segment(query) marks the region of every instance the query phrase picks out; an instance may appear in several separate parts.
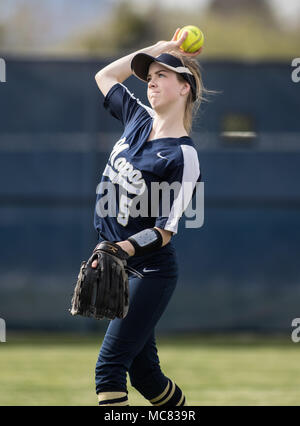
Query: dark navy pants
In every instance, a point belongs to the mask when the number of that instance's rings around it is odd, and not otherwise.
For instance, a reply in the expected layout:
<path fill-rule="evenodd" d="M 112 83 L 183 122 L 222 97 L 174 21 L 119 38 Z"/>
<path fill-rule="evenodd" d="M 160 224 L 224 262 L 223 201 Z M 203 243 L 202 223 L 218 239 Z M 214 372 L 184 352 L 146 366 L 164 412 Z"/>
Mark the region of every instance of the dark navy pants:
<path fill-rule="evenodd" d="M 103 341 L 96 366 L 96 392 L 127 391 L 126 376 L 128 371 L 131 383 L 145 398 L 152 399 L 161 393 L 165 388 L 168 382 L 167 377 L 161 372 L 155 340 L 155 328 L 169 302 L 177 283 L 178 273 L 176 256 L 173 246 L 169 244 L 156 253 L 142 257 L 130 258 L 128 264 L 134 267 L 145 276 L 141 279 L 134 276 L 129 277 L 129 310 L 127 316 L 123 319 L 115 319 L 110 322 Z"/>

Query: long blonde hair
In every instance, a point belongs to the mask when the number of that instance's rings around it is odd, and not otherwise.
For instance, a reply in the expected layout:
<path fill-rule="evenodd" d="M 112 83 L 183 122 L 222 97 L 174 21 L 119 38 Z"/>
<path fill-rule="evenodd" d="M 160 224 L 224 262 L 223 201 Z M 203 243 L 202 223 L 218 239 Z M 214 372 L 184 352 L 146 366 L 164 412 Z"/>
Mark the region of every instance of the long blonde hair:
<path fill-rule="evenodd" d="M 193 121 L 201 104 L 203 100 L 207 100 L 204 96 L 204 94 L 212 92 L 205 88 L 203 84 L 200 65 L 196 59 L 191 57 L 186 56 L 177 52 L 172 52 L 169 53 L 178 58 L 182 61 L 184 66 L 188 67 L 193 74 L 195 78 L 196 82 L 196 99 L 193 103 L 191 89 L 190 91 L 187 100 L 185 108 L 184 117 L 184 126 L 188 134 L 191 134 Z M 178 80 L 182 82 L 187 81 L 178 73 L 176 73 Z"/>

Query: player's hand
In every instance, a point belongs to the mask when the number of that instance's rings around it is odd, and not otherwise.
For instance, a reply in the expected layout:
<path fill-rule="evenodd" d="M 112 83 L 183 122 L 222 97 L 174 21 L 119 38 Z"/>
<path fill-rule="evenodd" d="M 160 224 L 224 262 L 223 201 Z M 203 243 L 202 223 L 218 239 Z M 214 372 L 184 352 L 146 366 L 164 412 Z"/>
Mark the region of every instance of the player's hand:
<path fill-rule="evenodd" d="M 164 52 L 170 52 L 174 51 L 190 57 L 194 57 L 198 55 L 202 52 L 203 48 L 203 46 L 195 52 L 192 53 L 186 52 L 182 49 L 180 47 L 187 37 L 189 32 L 185 31 L 184 31 L 180 39 L 177 40 L 177 36 L 180 31 L 180 28 L 177 28 L 171 40 L 172 41 L 160 41 L 156 44 L 161 47 L 163 53 Z"/>
<path fill-rule="evenodd" d="M 202 47 L 196 51 L 191 53 L 187 52 L 186 52 L 182 49 L 180 47 L 187 37 L 188 36 L 188 32 L 186 31 L 184 31 L 180 39 L 177 40 L 178 33 L 179 33 L 181 29 L 179 28 L 177 28 L 173 36 L 172 41 L 172 42 L 176 43 L 174 45 L 177 50 L 179 49 L 180 53 L 181 53 L 187 56 L 191 56 L 191 57 L 199 55 L 202 51 L 203 47 Z"/>
<path fill-rule="evenodd" d="M 127 252 L 129 256 L 133 256 L 135 252 L 135 250 L 132 244 L 127 240 L 123 241 L 122 241 L 115 243 L 118 245 L 125 251 Z M 92 263 L 91 266 L 92 268 L 96 268 L 98 263 L 96 258 Z"/>

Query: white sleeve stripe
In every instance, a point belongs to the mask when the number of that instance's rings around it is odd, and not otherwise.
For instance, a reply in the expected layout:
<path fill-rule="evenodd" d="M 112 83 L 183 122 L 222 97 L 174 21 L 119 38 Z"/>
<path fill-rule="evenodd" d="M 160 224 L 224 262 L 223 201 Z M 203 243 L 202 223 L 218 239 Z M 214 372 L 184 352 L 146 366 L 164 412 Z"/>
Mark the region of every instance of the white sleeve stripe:
<path fill-rule="evenodd" d="M 155 111 L 151 108 L 145 105 L 137 98 L 132 94 L 126 86 L 121 83 L 119 83 L 127 92 L 131 97 L 132 99 L 136 100 L 138 104 L 146 110 L 151 117 L 154 117 L 155 115 Z"/>
<path fill-rule="evenodd" d="M 178 228 L 178 222 L 184 211 L 187 207 L 192 197 L 193 192 L 198 178 L 200 174 L 200 168 L 198 159 L 197 152 L 194 147 L 187 145 L 181 145 L 182 152 L 183 156 L 183 172 L 181 186 L 180 190 L 177 197 L 174 201 L 167 221 L 164 229 L 172 231 L 176 233 Z"/>

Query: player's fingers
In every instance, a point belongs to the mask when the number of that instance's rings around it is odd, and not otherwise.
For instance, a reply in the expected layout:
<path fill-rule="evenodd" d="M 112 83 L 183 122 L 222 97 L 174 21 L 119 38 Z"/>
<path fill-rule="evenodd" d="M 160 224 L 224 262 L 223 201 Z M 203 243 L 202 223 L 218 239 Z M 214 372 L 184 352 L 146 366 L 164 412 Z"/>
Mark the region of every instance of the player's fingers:
<path fill-rule="evenodd" d="M 171 41 L 176 41 L 177 40 L 177 36 L 180 31 L 180 28 L 177 28 L 175 32 Z"/>
<path fill-rule="evenodd" d="M 182 43 L 183 43 L 188 36 L 188 32 L 186 31 L 184 31 L 182 35 L 176 42 L 176 46 L 180 47 Z"/>
<path fill-rule="evenodd" d="M 187 56 L 193 57 L 198 55 L 202 52 L 203 48 L 202 46 L 201 48 L 196 51 L 191 53 L 187 52 L 185 52 L 183 53 Z"/>
<path fill-rule="evenodd" d="M 96 268 L 98 263 L 96 259 L 92 262 L 92 265 L 91 263 L 92 268 Z"/>

